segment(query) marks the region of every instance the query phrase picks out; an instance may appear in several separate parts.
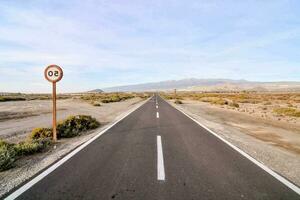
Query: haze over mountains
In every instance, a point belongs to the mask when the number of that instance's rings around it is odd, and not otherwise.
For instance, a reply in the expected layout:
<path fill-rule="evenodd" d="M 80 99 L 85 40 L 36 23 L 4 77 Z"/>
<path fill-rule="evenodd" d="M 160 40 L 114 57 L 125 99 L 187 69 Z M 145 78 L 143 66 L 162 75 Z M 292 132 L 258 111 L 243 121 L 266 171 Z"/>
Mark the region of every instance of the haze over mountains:
<path fill-rule="evenodd" d="M 100 93 L 105 92 L 103 90 L 99 89 L 93 89 L 95 90 L 91 90 L 86 93 Z"/>
<path fill-rule="evenodd" d="M 191 91 L 205 91 L 209 92 L 216 91 L 240 91 L 244 90 L 251 91 L 291 91 L 289 92 L 296 91 L 300 91 L 300 82 L 290 82 L 286 81 L 278 82 L 256 82 L 244 80 L 220 79 L 201 79 L 192 78 L 188 79 L 174 80 L 147 83 L 142 84 L 128 85 L 116 87 L 104 88 L 103 91 L 108 92 L 113 92 L 144 91 L 168 90 L 179 89 L 177 90 Z"/>

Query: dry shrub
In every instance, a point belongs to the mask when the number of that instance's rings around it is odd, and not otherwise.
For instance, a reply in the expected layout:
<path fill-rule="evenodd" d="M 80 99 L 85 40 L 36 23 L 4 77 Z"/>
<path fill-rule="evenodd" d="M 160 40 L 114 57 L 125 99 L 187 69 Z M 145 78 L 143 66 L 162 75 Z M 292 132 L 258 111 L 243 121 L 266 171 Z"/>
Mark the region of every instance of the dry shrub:
<path fill-rule="evenodd" d="M 14 148 L 13 144 L 8 143 L 2 140 L 0 140 L 0 171 L 3 171 L 11 168 L 14 167 L 14 163 L 16 159 L 16 152 Z"/>
<path fill-rule="evenodd" d="M 183 104 L 183 102 L 181 100 L 177 99 L 176 99 L 174 103 L 177 104 Z"/>
<path fill-rule="evenodd" d="M 272 111 L 279 115 L 287 116 L 296 117 L 300 117 L 300 111 L 296 109 L 292 108 L 277 108 Z"/>
<path fill-rule="evenodd" d="M 36 140 L 34 139 L 47 138 L 51 138 L 53 134 L 52 129 L 48 128 L 35 128 L 29 135 L 29 139 Z"/>
<path fill-rule="evenodd" d="M 49 138 L 42 138 L 38 139 L 24 141 L 19 143 L 14 146 L 16 153 L 18 156 L 31 155 L 36 153 L 41 152 L 48 147 L 51 143 L 51 139 Z"/>
<path fill-rule="evenodd" d="M 96 119 L 91 117 L 91 116 L 82 115 L 78 115 L 76 116 L 71 116 L 69 117 L 65 120 L 60 122 L 57 127 L 58 137 L 61 138 L 68 138 L 76 136 L 80 134 L 80 132 L 86 131 L 89 130 L 94 129 L 100 126 L 100 124 Z"/>

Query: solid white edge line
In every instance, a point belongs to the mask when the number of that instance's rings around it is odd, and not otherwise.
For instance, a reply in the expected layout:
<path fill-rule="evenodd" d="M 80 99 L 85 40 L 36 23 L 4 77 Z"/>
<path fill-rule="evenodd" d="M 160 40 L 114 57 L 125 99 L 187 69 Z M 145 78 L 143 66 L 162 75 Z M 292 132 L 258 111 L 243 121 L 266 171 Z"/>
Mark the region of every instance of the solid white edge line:
<path fill-rule="evenodd" d="M 280 175 L 269 168 L 265 165 L 258 161 L 254 158 L 228 141 L 220 136 L 216 133 L 186 113 L 181 109 L 174 106 L 170 103 L 166 101 L 167 103 L 179 111 L 205 129 L 219 139 L 241 154 L 248 159 L 265 171 L 282 183 L 288 187 L 299 195 L 300 195 L 300 189 L 299 187 Z"/>
<path fill-rule="evenodd" d="M 75 155 L 76 154 L 87 146 L 98 138 L 103 134 L 129 115 L 142 106 L 150 100 L 152 98 L 150 98 L 144 102 L 140 105 L 134 108 L 127 112 L 120 118 L 115 122 L 103 130 L 92 138 L 81 145 L 68 154 L 63 158 L 36 177 L 11 194 L 4 199 L 6 200 L 12 200 L 18 197 L 29 189 L 34 185 L 51 173 L 60 166 Z"/>
<path fill-rule="evenodd" d="M 162 146 L 161 136 L 158 135 L 157 138 L 157 179 L 160 181 L 165 181 L 165 175 L 164 162 Z"/>
<path fill-rule="evenodd" d="M 159 112 L 157 112 L 156 115 L 157 118 L 159 118 Z"/>

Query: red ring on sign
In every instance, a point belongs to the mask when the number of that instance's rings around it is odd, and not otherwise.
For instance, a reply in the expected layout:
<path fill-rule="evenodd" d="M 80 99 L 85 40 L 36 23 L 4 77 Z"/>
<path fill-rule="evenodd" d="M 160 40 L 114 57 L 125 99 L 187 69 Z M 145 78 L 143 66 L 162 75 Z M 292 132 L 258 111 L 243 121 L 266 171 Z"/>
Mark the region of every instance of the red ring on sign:
<path fill-rule="evenodd" d="M 45 69 L 44 73 L 45 79 L 49 81 L 49 82 L 53 82 L 54 83 L 60 81 L 63 77 L 63 72 L 62 68 L 57 65 L 50 65 Z M 49 79 L 47 75 L 47 72 L 49 68 L 56 68 L 60 73 L 60 77 L 59 75 L 58 79 L 54 80 Z"/>

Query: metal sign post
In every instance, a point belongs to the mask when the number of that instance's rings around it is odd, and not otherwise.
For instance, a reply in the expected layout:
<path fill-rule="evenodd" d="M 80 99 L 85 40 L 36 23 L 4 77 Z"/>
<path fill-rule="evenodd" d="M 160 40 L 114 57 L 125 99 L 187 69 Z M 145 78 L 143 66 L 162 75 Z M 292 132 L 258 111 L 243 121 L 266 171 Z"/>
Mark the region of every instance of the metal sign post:
<path fill-rule="evenodd" d="M 44 75 L 46 79 L 47 80 L 52 83 L 52 91 L 53 109 L 53 141 L 56 142 L 57 140 L 56 123 L 57 122 L 56 117 L 57 117 L 56 110 L 57 110 L 56 107 L 56 83 L 62 79 L 63 75 L 63 71 L 59 66 L 55 65 L 49 65 L 45 70 Z"/>

